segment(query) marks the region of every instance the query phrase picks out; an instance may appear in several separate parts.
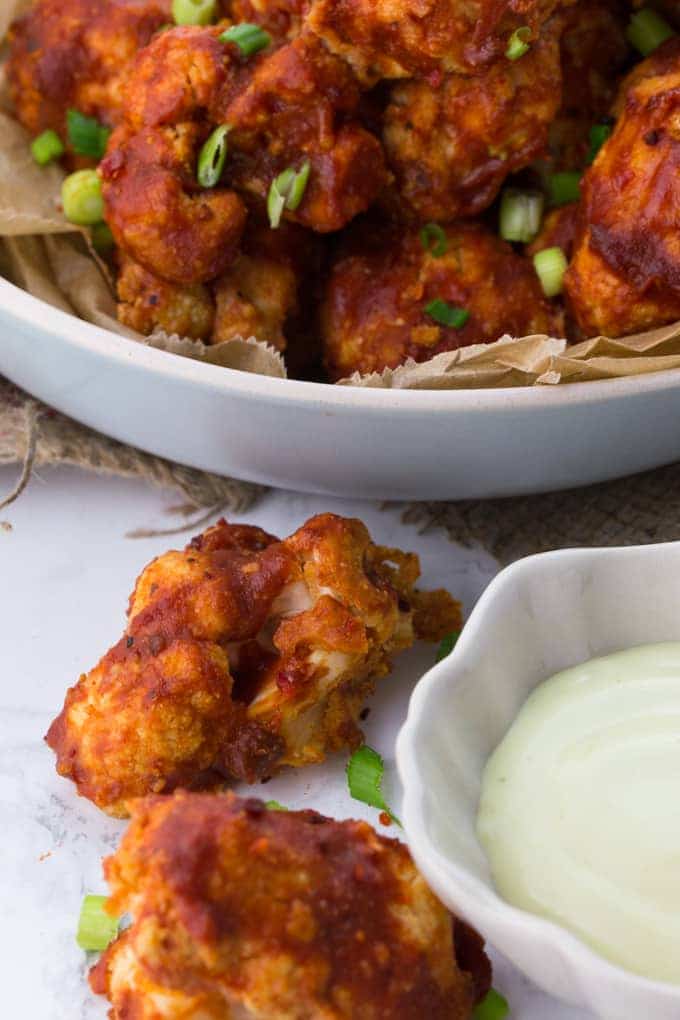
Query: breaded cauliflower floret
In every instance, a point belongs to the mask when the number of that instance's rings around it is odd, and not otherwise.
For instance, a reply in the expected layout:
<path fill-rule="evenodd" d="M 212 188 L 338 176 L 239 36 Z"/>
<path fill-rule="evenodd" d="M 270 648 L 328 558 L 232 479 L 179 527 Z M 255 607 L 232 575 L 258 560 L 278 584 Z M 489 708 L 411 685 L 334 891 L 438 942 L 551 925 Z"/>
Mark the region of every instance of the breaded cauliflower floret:
<path fill-rule="evenodd" d="M 229 777 L 253 782 L 283 767 L 321 761 L 329 752 L 358 746 L 362 738 L 356 719 L 376 679 L 389 673 L 393 654 L 410 646 L 416 636 L 435 641 L 460 625 L 459 605 L 445 592 L 419 593 L 414 586 L 419 573 L 417 556 L 375 546 L 361 522 L 326 514 L 313 518 L 283 542 L 256 528 L 219 522 L 181 551 L 170 552 L 152 562 L 142 573 L 130 600 L 128 629 L 119 643 L 67 693 L 64 708 L 49 730 L 47 741 L 57 754 L 57 770 L 77 783 L 79 792 L 113 815 L 124 815 L 128 798 L 181 787 L 213 788 Z"/>
<path fill-rule="evenodd" d="M 305 25 L 319 35 L 331 50 L 346 59 L 363 85 L 371 85 L 381 79 L 429 77 L 433 85 L 446 73 L 477 74 L 497 60 L 504 60 L 512 34 L 519 28 L 530 28 L 533 38 L 538 38 L 543 25 L 555 11 L 574 0 L 314 0 Z"/>
<path fill-rule="evenodd" d="M 208 284 L 183 285 L 166 281 L 151 272 L 122 252 L 118 251 L 118 318 L 121 323 L 145 335 L 160 331 L 212 344 L 240 337 L 254 337 L 284 351 L 287 346 L 287 332 L 296 333 L 303 313 L 308 306 L 317 272 L 318 252 L 314 235 L 293 224 L 284 223 L 276 232 L 251 220 L 242 239 L 241 252 L 224 274 Z"/>
<path fill-rule="evenodd" d="M 180 285 L 205 283 L 221 276 L 235 262 L 246 219 L 245 205 L 236 192 L 246 195 L 264 214 L 271 185 L 281 172 L 310 166 L 307 183 L 296 209 L 284 209 L 284 217 L 321 233 L 337 230 L 368 207 L 387 179 L 381 145 L 352 116 L 359 103 L 359 92 L 347 67 L 312 38 L 301 39 L 246 60 L 235 44 L 221 41 L 221 26 L 207 28 L 185 27 L 165 31 L 140 53 L 128 81 L 125 120 L 112 136 L 101 169 L 106 218 L 121 249 L 155 275 Z M 197 175 L 199 153 L 216 128 L 228 126 L 228 156 L 216 187 L 201 188 Z"/>
<path fill-rule="evenodd" d="M 164 32 L 139 54 L 126 88 L 125 120 L 110 138 L 107 155 L 101 165 L 106 218 L 116 240 L 124 252 L 155 275 L 183 286 L 203 283 L 220 275 L 234 262 L 248 213 L 241 199 L 229 187 L 200 188 L 197 178 L 198 153 L 212 130 L 204 112 L 239 69 L 233 47 L 219 43 L 220 27 L 205 29 L 184 26 Z"/>
<path fill-rule="evenodd" d="M 311 169 L 302 201 L 297 210 L 285 212 L 287 218 L 320 233 L 336 232 L 369 207 L 388 179 L 381 144 L 357 121 L 360 93 L 352 73 L 344 62 L 328 52 L 325 46 L 307 32 L 292 42 L 278 49 L 255 64 L 251 78 L 224 110 L 223 119 L 232 126 L 233 157 L 228 172 L 236 187 L 264 203 L 273 177 L 289 167 L 298 167 L 307 160 Z"/>
<path fill-rule="evenodd" d="M 446 75 L 436 86 L 425 80 L 400 81 L 393 86 L 384 116 L 383 137 L 388 164 L 395 174 L 398 191 L 407 211 L 423 222 L 431 220 L 449 221 L 458 217 L 476 215 L 490 205 L 506 177 L 530 163 L 546 149 L 549 125 L 559 107 L 561 92 L 559 41 L 560 19 L 552 19 L 522 59 L 498 61 L 478 76 Z"/>
<path fill-rule="evenodd" d="M 379 836 L 366 822 L 337 822 L 310 811 L 268 811 L 262 802 L 228 795 L 178 793 L 171 797 L 148 797 L 132 805 L 133 820 L 116 854 L 104 863 L 112 894 L 107 907 L 115 914 L 130 912 L 134 922 L 105 953 L 89 977 L 93 991 L 107 996 L 112 1005 L 111 1020 L 227 1020 L 423 1020 L 467 1020 L 490 983 L 490 967 L 480 937 L 450 916 L 426 886 L 403 843 Z"/>
<path fill-rule="evenodd" d="M 120 122 L 125 96 L 127 75 L 136 54 L 170 18 L 171 0 L 40 0 L 10 27 L 8 38 L 10 46 L 7 74 L 17 117 L 27 130 L 36 135 L 48 129 L 54 130 L 66 141 L 66 114 L 71 107 L 111 127 Z"/>
<path fill-rule="evenodd" d="M 439 256 L 424 248 L 419 232 L 373 225 L 350 236 L 332 267 L 320 313 L 325 364 L 333 381 L 358 372 L 365 373 L 396 367 L 410 358 L 420 362 L 440 353 L 472 344 L 494 341 L 506 333 L 516 336 L 540 333 L 561 337 L 563 329 L 562 311 L 545 299 L 531 262 L 478 223 L 458 222 L 445 227 L 445 252 Z M 441 323 L 428 309 L 434 301 L 443 302 L 448 308 L 469 314 L 458 326 Z"/>
<path fill-rule="evenodd" d="M 621 87 L 615 110 L 618 116 L 616 127 L 582 180 L 578 227 L 572 262 L 565 276 L 565 290 L 574 317 L 586 337 L 600 334 L 616 337 L 663 325 L 680 318 L 680 238 L 677 213 L 680 202 L 680 40 L 674 37 L 637 66 Z"/>

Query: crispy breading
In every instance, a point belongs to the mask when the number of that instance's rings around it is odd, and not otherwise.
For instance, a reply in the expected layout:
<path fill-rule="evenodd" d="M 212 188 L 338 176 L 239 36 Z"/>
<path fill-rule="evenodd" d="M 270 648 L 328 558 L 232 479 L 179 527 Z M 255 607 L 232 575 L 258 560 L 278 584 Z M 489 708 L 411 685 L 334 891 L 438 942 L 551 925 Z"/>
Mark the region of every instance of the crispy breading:
<path fill-rule="evenodd" d="M 531 262 L 481 225 L 462 222 L 445 227 L 447 252 L 438 257 L 424 248 L 419 232 L 372 224 L 349 239 L 332 267 L 321 312 L 322 334 L 326 367 L 332 379 L 345 377 L 356 371 L 366 373 L 400 365 L 409 358 L 422 362 L 442 352 L 473 344 L 492 341 L 507 333 L 516 336 L 539 333 L 562 336 L 563 322 L 561 309 L 545 299 Z M 437 298 L 455 308 L 469 312 L 469 319 L 459 328 L 444 326 L 425 310 Z"/>
<path fill-rule="evenodd" d="M 268 811 L 261 801 L 227 795 L 178 793 L 171 797 L 148 797 L 132 805 L 133 820 L 117 852 L 104 863 L 112 894 L 107 908 L 116 915 L 130 911 L 134 921 L 103 956 L 89 977 L 93 988 L 112 1002 L 111 1020 L 184 1020 L 193 1017 L 205 1020 L 398 1020 L 467 1020 L 489 986 L 490 970 L 481 939 L 451 916 L 427 888 L 404 844 L 378 835 L 366 822 L 337 822 L 310 811 Z"/>
<path fill-rule="evenodd" d="M 444 73 L 476 74 L 498 60 L 503 60 L 513 32 L 520 28 L 529 28 L 534 38 L 539 38 L 542 26 L 553 13 L 574 0 L 313 0 L 311 10 L 305 21 L 306 26 L 320 36 L 331 50 L 346 59 L 364 85 L 371 85 L 383 78 L 429 77 L 433 85 L 437 85 Z"/>
<path fill-rule="evenodd" d="M 561 92 L 559 41 L 561 21 L 553 18 L 520 61 L 497 61 L 477 77 L 449 74 L 436 84 L 416 79 L 394 84 L 384 116 L 383 137 L 388 163 L 395 174 L 398 191 L 408 211 L 421 221 L 449 221 L 458 217 L 476 215 L 490 205 L 506 177 L 530 163 L 546 149 L 549 125 L 559 107 Z"/>
<path fill-rule="evenodd" d="M 124 815 L 129 798 L 182 787 L 210 789 L 232 777 L 252 782 L 287 766 L 321 761 L 329 752 L 360 745 L 359 712 L 376 679 L 389 674 L 393 655 L 421 636 L 434 642 L 460 625 L 460 607 L 445 591 L 421 593 L 414 588 L 419 572 L 417 557 L 374 545 L 362 522 L 325 513 L 312 519 L 283 542 L 256 528 L 219 522 L 181 551 L 170 552 L 153 561 L 141 574 L 130 600 L 127 631 L 115 647 L 67 693 L 64 708 L 49 730 L 47 741 L 57 754 L 57 771 L 75 781 L 79 792 L 113 815 Z"/>
<path fill-rule="evenodd" d="M 160 330 L 170 335 L 174 334 L 196 340 L 207 340 L 211 337 L 215 320 L 215 305 L 210 289 L 204 284 L 184 285 L 165 281 L 119 250 L 117 254 L 118 271 L 117 280 L 118 305 L 117 310 L 118 319 L 123 325 L 147 336 Z"/>
<path fill-rule="evenodd" d="M 612 135 L 599 152 L 598 157 L 583 178 L 577 234 L 573 258 L 565 277 L 565 290 L 574 317 L 586 337 L 601 334 L 616 337 L 663 325 L 680 318 L 680 236 L 677 229 L 680 161 L 680 40 L 674 37 L 639 64 L 621 86 L 615 110 L 619 117 Z"/>
<path fill-rule="evenodd" d="M 223 120 L 232 126 L 233 159 L 229 171 L 236 187 L 264 203 L 273 177 L 289 167 L 299 168 L 306 159 L 312 169 L 299 209 L 286 211 L 287 218 L 321 233 L 336 231 L 369 207 L 388 179 L 380 142 L 360 125 L 356 117 L 361 96 L 355 80 L 345 62 L 330 54 L 310 33 L 305 33 L 256 64 L 249 82 L 224 109 Z"/>
<path fill-rule="evenodd" d="M 139 55 L 127 83 L 124 123 L 114 132 L 101 168 L 107 221 L 119 246 L 136 261 L 162 279 L 183 285 L 201 284 L 222 274 L 236 259 L 247 215 L 245 205 L 230 187 L 199 188 L 196 175 L 199 152 L 212 127 L 205 119 L 205 110 L 239 70 L 232 48 L 219 42 L 220 28 L 177 27 L 160 34 Z"/>
<path fill-rule="evenodd" d="M 121 120 L 129 68 L 138 50 L 147 44 L 160 27 L 170 20 L 171 0 L 39 0 L 9 29 L 8 40 L 10 45 L 7 75 L 17 118 L 35 136 L 48 129 L 54 130 L 67 142 L 66 113 L 71 107 L 112 127 Z"/>
<path fill-rule="evenodd" d="M 352 117 L 360 96 L 348 68 L 310 36 L 245 61 L 236 45 L 219 41 L 223 26 L 204 28 L 186 27 L 165 31 L 140 53 L 128 80 L 125 120 L 113 135 L 101 167 L 106 217 L 119 246 L 156 276 L 183 285 L 204 283 L 222 276 L 236 261 L 247 209 L 235 192 L 242 192 L 264 212 L 271 183 L 284 170 L 310 164 L 309 180 L 298 208 L 284 210 L 284 217 L 323 233 L 336 230 L 367 208 L 387 179 L 381 144 Z M 214 188 L 200 188 L 197 178 L 198 155 L 207 138 L 221 125 L 229 125 L 228 153 L 221 181 Z"/>
<path fill-rule="evenodd" d="M 221 276 L 207 284 L 184 285 L 163 280 L 119 250 L 117 257 L 118 318 L 121 323 L 145 335 L 159 331 L 211 343 L 252 336 L 282 351 L 287 347 L 287 333 L 290 326 L 294 335 L 304 327 L 300 320 L 308 310 L 317 272 L 318 253 L 315 235 L 293 224 L 285 223 L 275 233 L 251 217 L 241 242 L 241 252 L 231 267 Z"/>

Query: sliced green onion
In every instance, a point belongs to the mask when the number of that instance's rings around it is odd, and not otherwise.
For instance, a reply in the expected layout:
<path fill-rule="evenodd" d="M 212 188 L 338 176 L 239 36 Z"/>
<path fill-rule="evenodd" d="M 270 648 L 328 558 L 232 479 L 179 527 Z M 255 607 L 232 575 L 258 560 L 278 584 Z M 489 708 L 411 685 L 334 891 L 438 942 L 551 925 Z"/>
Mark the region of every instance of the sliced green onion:
<path fill-rule="evenodd" d="M 463 327 L 470 317 L 469 311 L 449 305 L 447 302 L 441 299 L 434 299 L 425 306 L 425 313 L 437 322 L 445 326 L 458 329 Z"/>
<path fill-rule="evenodd" d="M 666 20 L 655 11 L 649 8 L 642 8 L 631 16 L 626 32 L 627 39 L 643 56 L 647 56 L 660 46 L 663 42 L 675 35 L 674 30 Z"/>
<path fill-rule="evenodd" d="M 85 115 L 73 108 L 67 111 L 67 130 L 69 142 L 74 153 L 99 160 L 104 156 L 111 131 L 96 119 Z"/>
<path fill-rule="evenodd" d="M 119 926 L 119 920 L 110 916 L 104 909 L 107 898 L 106 896 L 86 895 L 82 904 L 77 931 L 76 940 L 81 949 L 88 951 L 103 951 L 118 936 Z"/>
<path fill-rule="evenodd" d="M 499 226 L 500 236 L 507 241 L 527 243 L 533 240 L 540 228 L 544 202 L 543 195 L 539 192 L 522 191 L 512 188 L 505 188 L 502 194 L 500 209 Z"/>
<path fill-rule="evenodd" d="M 436 662 L 440 662 L 450 654 L 455 646 L 460 635 L 460 632 L 454 631 L 444 637 L 440 643 L 437 651 Z"/>
<path fill-rule="evenodd" d="M 213 22 L 218 14 L 218 0 L 173 0 L 171 12 L 175 25 L 195 25 L 204 26 Z"/>
<path fill-rule="evenodd" d="M 553 297 L 561 293 L 563 288 L 563 277 L 568 265 L 567 259 L 561 247 L 549 247 L 533 255 L 534 268 L 539 278 L 544 294 L 548 297 Z"/>
<path fill-rule="evenodd" d="M 482 1002 L 476 1006 L 473 1014 L 474 1020 L 502 1020 L 509 1015 L 509 1004 L 505 998 L 492 988 Z"/>
<path fill-rule="evenodd" d="M 384 763 L 380 755 L 374 750 L 365 744 L 355 752 L 350 759 L 346 769 L 349 791 L 352 798 L 378 809 L 388 814 L 393 821 L 400 825 L 400 821 L 393 813 L 385 802 L 382 792 L 382 784 L 384 772 Z"/>
<path fill-rule="evenodd" d="M 613 129 L 611 125 L 602 123 L 593 125 L 590 129 L 589 134 L 589 138 L 590 148 L 587 162 L 592 165 L 601 147 L 611 135 Z"/>
<path fill-rule="evenodd" d="M 436 223 L 432 222 L 424 225 L 420 233 L 420 238 L 423 248 L 431 255 L 436 258 L 443 256 L 448 251 L 448 243 L 446 234 L 442 227 Z"/>
<path fill-rule="evenodd" d="M 532 36 L 531 28 L 527 26 L 522 26 L 515 30 L 509 38 L 508 45 L 505 54 L 507 59 L 514 61 L 526 54 L 530 48 L 529 44 Z"/>
<path fill-rule="evenodd" d="M 198 160 L 197 173 L 197 178 L 200 185 L 205 188 L 213 188 L 219 183 L 224 167 L 228 150 L 227 137 L 231 125 L 223 125 L 214 130 L 201 149 Z"/>
<path fill-rule="evenodd" d="M 271 227 L 275 230 L 279 227 L 284 208 L 293 211 L 299 207 L 305 192 L 310 175 L 311 167 L 309 160 L 305 162 L 298 172 L 289 167 L 275 178 L 270 187 L 267 203 L 268 215 Z"/>
<path fill-rule="evenodd" d="M 219 37 L 221 43 L 234 43 L 239 49 L 245 58 L 253 55 L 269 46 L 271 42 L 271 36 L 257 25 L 248 23 L 243 23 L 231 27 Z"/>
<path fill-rule="evenodd" d="M 76 172 L 67 177 L 63 182 L 61 195 L 64 215 L 71 223 L 82 226 L 93 226 L 101 222 L 104 216 L 104 207 L 101 184 L 97 171 L 91 169 Z"/>
<path fill-rule="evenodd" d="M 268 810 L 279 811 L 288 811 L 289 809 L 275 800 L 270 800 L 265 802 L 265 806 Z"/>
<path fill-rule="evenodd" d="M 551 174 L 548 180 L 551 206 L 560 206 L 580 199 L 580 187 L 581 173 L 577 171 L 568 171 Z"/>
<path fill-rule="evenodd" d="M 38 165 L 44 166 L 61 157 L 65 150 L 64 146 L 58 134 L 52 130 L 47 130 L 33 140 L 31 147 L 31 151 L 33 158 Z"/>
<path fill-rule="evenodd" d="M 115 244 L 113 235 L 108 225 L 104 221 L 94 225 L 91 230 L 91 243 L 95 250 L 100 253 L 105 253 L 111 250 Z"/>

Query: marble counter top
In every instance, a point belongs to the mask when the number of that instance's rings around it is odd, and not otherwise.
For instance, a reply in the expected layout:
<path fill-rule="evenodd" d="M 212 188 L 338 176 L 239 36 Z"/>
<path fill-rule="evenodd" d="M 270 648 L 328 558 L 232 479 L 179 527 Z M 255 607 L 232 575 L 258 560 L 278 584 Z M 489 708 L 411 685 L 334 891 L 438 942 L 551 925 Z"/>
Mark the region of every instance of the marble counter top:
<path fill-rule="evenodd" d="M 105 892 L 100 859 L 114 848 L 125 824 L 107 819 L 54 773 L 52 756 L 41 739 L 50 721 L 60 708 L 66 688 L 121 635 L 127 597 L 141 568 L 152 556 L 188 540 L 186 536 L 132 539 L 125 536 L 137 528 L 163 529 L 178 523 L 167 511 L 179 499 L 135 481 L 93 478 L 74 469 L 59 469 L 35 478 L 19 502 L 0 516 L 11 524 L 11 530 L 0 529 L 0 678 L 0 809 L 4 832 L 0 847 L 0 899 L 4 915 L 0 933 L 0 955 L 5 1015 L 30 1020 L 103 1020 L 107 1007 L 90 994 L 85 978 L 88 962 L 73 939 L 81 898 L 87 892 Z M 398 511 L 350 501 L 278 493 L 268 495 L 244 518 L 278 534 L 287 534 L 315 512 L 326 510 L 362 517 L 378 542 L 419 552 L 426 586 L 445 585 L 463 601 L 467 615 L 498 567 L 483 551 L 458 549 L 439 531 L 422 534 L 400 522 Z M 399 804 L 393 743 L 415 681 L 432 662 L 433 649 L 419 646 L 403 657 L 391 679 L 380 686 L 364 728 L 369 742 L 383 753 L 387 766 L 386 785 L 391 803 Z M 314 807 L 337 818 L 363 816 L 378 826 L 377 813 L 348 798 L 342 759 L 280 777 L 266 786 L 266 795 L 292 807 Z M 513 1020 L 588 1020 L 585 1014 L 557 1003 L 530 985 L 510 964 L 495 955 L 495 984 L 510 1000 Z M 10 489 L 16 472 L 0 468 L 0 492 Z"/>

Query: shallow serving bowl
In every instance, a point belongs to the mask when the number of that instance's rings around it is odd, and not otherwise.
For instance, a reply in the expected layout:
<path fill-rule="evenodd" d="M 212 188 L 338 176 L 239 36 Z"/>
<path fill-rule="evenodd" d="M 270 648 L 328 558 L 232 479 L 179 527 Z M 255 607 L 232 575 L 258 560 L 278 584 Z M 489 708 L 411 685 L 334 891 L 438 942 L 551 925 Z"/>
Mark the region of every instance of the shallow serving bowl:
<path fill-rule="evenodd" d="M 383 390 L 343 387 L 268 378 L 204 364 L 152 349 L 60 312 L 0 278 L 0 373 L 66 414 L 117 439 L 184 464 L 261 483 L 303 491 L 386 499 L 447 499 L 521 494 L 582 485 L 661 465 L 680 457 L 680 370 L 616 380 L 555 387 L 444 391 Z"/>
<path fill-rule="evenodd" d="M 555 673 L 594 657 L 639 644 L 680 639 L 680 543 L 620 549 L 558 551 L 524 559 L 500 573 L 480 599 L 453 653 L 425 675 L 412 696 L 407 720 L 398 737 L 397 758 L 405 793 L 402 818 L 414 857 L 429 883 L 449 908 L 463 915 L 535 982 L 553 994 L 611 1020 L 676 1020 L 680 1015 L 680 987 L 646 980 L 609 963 L 563 928 L 507 904 L 494 890 L 486 858 L 474 832 L 483 767 L 534 687 Z"/>

